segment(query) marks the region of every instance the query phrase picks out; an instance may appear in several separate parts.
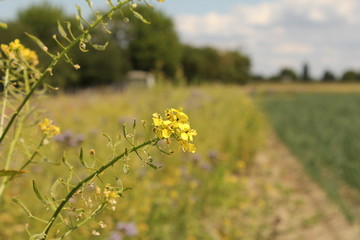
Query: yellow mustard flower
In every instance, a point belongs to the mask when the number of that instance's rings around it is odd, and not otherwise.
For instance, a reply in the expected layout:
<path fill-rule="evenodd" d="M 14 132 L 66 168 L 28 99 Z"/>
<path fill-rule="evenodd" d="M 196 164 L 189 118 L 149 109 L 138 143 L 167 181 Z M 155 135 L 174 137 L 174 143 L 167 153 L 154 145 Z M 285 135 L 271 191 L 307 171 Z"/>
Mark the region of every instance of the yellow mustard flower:
<path fill-rule="evenodd" d="M 104 195 L 107 202 L 108 201 L 111 205 L 115 205 L 117 202 L 117 200 L 115 199 L 119 198 L 119 196 L 118 191 L 114 190 L 113 187 L 112 189 L 108 183 L 105 187 L 104 191 L 103 192 Z"/>
<path fill-rule="evenodd" d="M 49 118 L 45 118 L 43 121 L 38 124 L 40 129 L 44 135 L 51 136 L 49 137 L 55 136 L 59 134 L 60 134 L 60 128 L 52 124 L 53 121 L 48 119 Z"/>
<path fill-rule="evenodd" d="M 194 153 L 196 150 L 195 145 L 188 141 L 193 141 L 193 137 L 197 135 L 197 130 L 191 129 L 188 116 L 184 113 L 182 108 L 178 109 L 171 108 L 165 110 L 165 119 L 160 114 L 156 113 L 152 115 L 155 128 L 154 130 L 159 139 L 163 139 L 164 138 L 168 140 L 170 137 L 174 137 L 182 147 L 183 151 L 190 152 Z"/>
<path fill-rule="evenodd" d="M 21 43 L 19 39 L 15 39 L 15 40 L 9 43 L 9 45 L 3 44 L 1 44 L 0 48 L 7 57 L 12 60 L 19 60 L 17 54 L 20 54 L 22 58 L 26 60 L 31 66 L 35 66 L 39 64 L 38 56 L 37 55 L 34 51 L 27 48 L 23 45 Z"/>

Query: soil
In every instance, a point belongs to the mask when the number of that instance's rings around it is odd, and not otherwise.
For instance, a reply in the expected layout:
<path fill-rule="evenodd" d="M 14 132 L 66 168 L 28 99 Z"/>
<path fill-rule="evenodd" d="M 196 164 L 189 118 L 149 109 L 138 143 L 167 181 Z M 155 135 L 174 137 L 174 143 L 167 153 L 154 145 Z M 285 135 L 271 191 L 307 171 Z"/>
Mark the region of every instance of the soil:
<path fill-rule="evenodd" d="M 276 191 L 272 191 L 270 198 L 272 211 L 271 230 L 268 235 L 269 240 L 360 240 L 360 221 L 350 224 L 340 210 L 333 202 L 329 200 L 323 190 L 307 176 L 299 162 L 272 132 L 263 149 L 255 158 L 255 167 L 252 174 L 255 178 L 263 177 L 265 181 L 276 187 Z"/>

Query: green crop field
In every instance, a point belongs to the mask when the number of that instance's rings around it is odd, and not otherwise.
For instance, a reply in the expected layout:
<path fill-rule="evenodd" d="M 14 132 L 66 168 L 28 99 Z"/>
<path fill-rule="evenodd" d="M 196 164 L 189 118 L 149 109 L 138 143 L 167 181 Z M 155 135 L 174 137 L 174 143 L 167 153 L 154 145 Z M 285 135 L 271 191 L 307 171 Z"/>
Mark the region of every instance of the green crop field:
<path fill-rule="evenodd" d="M 351 219 L 358 215 L 360 207 L 359 203 L 360 183 L 360 94 L 352 93 L 313 93 L 309 94 L 303 93 L 289 93 L 283 92 L 279 94 L 264 95 L 262 105 L 278 135 L 303 165 L 305 169 L 311 176 L 342 209 L 347 216 Z"/>

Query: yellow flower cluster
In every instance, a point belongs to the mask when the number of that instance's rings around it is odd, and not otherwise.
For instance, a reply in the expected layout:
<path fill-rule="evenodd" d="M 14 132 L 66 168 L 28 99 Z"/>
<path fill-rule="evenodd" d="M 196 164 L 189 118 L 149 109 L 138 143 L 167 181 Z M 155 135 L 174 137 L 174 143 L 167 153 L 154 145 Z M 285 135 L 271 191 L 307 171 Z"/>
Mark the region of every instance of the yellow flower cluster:
<path fill-rule="evenodd" d="M 109 184 L 106 184 L 105 188 L 103 192 L 104 195 L 107 202 L 108 202 L 112 205 L 115 205 L 117 202 L 117 200 L 115 199 L 119 198 L 119 191 L 114 190 Z"/>
<path fill-rule="evenodd" d="M 182 148 L 186 152 L 190 152 L 195 153 L 196 149 L 194 144 L 190 143 L 197 134 L 196 130 L 192 129 L 191 128 L 188 120 L 188 116 L 184 113 L 182 107 L 178 110 L 173 108 L 165 110 L 165 119 L 160 114 L 156 113 L 152 114 L 153 122 L 155 128 L 155 132 L 160 139 L 170 139 L 168 138 L 173 137 L 178 141 Z"/>
<path fill-rule="evenodd" d="M 44 135 L 50 136 L 55 136 L 59 134 L 60 134 L 60 128 L 52 124 L 53 121 L 48 119 L 49 118 L 45 118 L 43 121 L 38 124 L 40 129 Z"/>
<path fill-rule="evenodd" d="M 31 50 L 27 48 L 23 45 L 21 44 L 19 39 L 15 39 L 14 41 L 9 43 L 9 45 L 3 44 L 2 43 L 0 47 L 2 51 L 7 57 L 8 58 L 12 60 L 19 60 L 18 57 L 17 53 L 21 55 L 21 57 L 27 61 L 29 65 L 34 66 L 38 65 L 39 63 L 38 57 L 35 51 Z"/>

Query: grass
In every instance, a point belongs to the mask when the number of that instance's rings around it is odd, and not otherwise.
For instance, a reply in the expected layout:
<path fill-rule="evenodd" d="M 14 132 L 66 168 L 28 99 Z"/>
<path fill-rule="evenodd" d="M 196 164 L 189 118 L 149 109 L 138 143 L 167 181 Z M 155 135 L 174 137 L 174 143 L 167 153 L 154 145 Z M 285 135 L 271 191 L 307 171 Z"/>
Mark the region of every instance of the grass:
<path fill-rule="evenodd" d="M 34 232 L 40 232 L 44 225 L 28 219 L 22 210 L 11 202 L 10 198 L 15 196 L 23 201 L 34 215 L 47 219 L 52 212 L 45 209 L 32 190 L 31 181 L 35 180 L 41 193 L 47 196 L 54 181 L 59 178 L 68 179 L 69 172 L 60 160 L 64 150 L 69 161 L 81 178 L 85 173 L 77 159 L 79 154 L 79 147 L 83 145 L 86 161 L 91 161 L 89 154 L 90 149 L 95 149 L 97 159 L 104 162 L 113 152 L 107 145 L 107 140 L 101 134 L 105 132 L 115 139 L 121 130 L 123 122 L 131 126 L 134 118 L 151 122 L 151 113 L 161 112 L 168 107 L 184 107 L 184 111 L 188 113 L 192 127 L 198 131 L 198 135 L 195 139 L 197 150 L 196 154 L 183 153 L 173 145 L 174 154 L 170 158 L 155 151 L 151 152 L 155 164 L 162 167 L 159 171 L 145 166 L 133 155 L 130 160 L 130 173 L 126 175 L 122 171 L 122 164 L 118 164 L 110 171 L 102 177 L 104 182 L 116 182 L 115 177 L 119 177 L 125 186 L 133 189 L 124 193 L 124 198 L 120 199 L 115 211 L 108 209 L 97 217 L 93 222 L 75 232 L 70 239 L 99 239 L 91 234 L 93 230 L 98 231 L 103 239 L 117 239 L 132 235 L 120 227 L 126 226 L 136 228 L 136 235 L 130 239 L 240 239 L 263 239 L 270 230 L 267 222 L 270 215 L 267 199 L 267 184 L 262 182 L 249 183 L 247 170 L 252 167 L 252 159 L 264 140 L 266 125 L 262 114 L 252 102 L 238 87 L 211 86 L 198 88 L 175 88 L 163 86 L 150 90 L 136 89 L 120 92 L 91 90 L 72 95 L 61 95 L 49 98 L 41 104 L 47 111 L 44 115 L 55 121 L 56 125 L 60 126 L 66 137 L 57 141 L 53 139 L 40 154 L 36 164 L 30 166 L 29 173 L 10 184 L 0 211 L 0 239 L 25 239 L 24 226 L 30 222 L 29 229 Z M 23 134 L 24 139 L 31 139 L 26 148 L 33 148 L 42 137 L 33 122 Z M 24 150 L 19 148 L 13 165 L 25 158 Z M 145 138 L 138 120 L 137 142 L 142 142 Z M 115 152 L 121 153 L 126 145 L 124 141 Z M 106 225 L 106 229 L 101 228 L 100 220 Z"/>
<path fill-rule="evenodd" d="M 360 131 L 360 95 L 353 93 L 307 93 L 291 93 L 284 91 L 280 91 L 283 93 L 273 93 L 263 97 L 262 105 L 268 116 L 278 135 L 303 165 L 305 169 L 310 175 L 342 209 L 343 211 L 350 220 L 359 215 L 360 171 L 360 139 L 359 135 Z"/>

